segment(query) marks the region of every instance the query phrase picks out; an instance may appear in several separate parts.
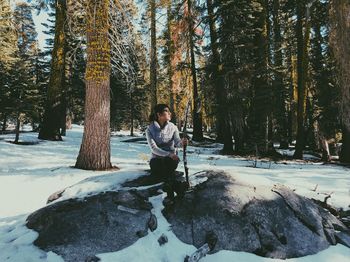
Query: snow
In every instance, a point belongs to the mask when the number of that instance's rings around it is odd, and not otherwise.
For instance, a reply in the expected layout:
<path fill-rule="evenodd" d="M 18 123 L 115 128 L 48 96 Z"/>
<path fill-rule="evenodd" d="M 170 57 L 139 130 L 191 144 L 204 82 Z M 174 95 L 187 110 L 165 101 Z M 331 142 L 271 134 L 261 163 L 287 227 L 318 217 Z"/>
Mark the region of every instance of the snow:
<path fill-rule="evenodd" d="M 129 131 L 113 132 L 111 141 L 112 155 L 112 163 L 121 169 L 116 171 L 89 171 L 72 168 L 78 154 L 82 137 L 83 127 L 74 125 L 72 130 L 68 130 L 63 142 L 42 141 L 38 144 L 29 146 L 17 145 L 5 142 L 14 140 L 14 135 L 0 135 L 0 261 L 48 261 L 53 262 L 64 261 L 60 256 L 52 252 L 46 252 L 37 248 L 33 243 L 39 234 L 25 226 L 26 217 L 34 211 L 45 206 L 48 196 L 57 191 L 66 188 L 62 196 L 58 201 L 75 197 L 79 198 L 105 191 L 114 190 L 127 190 L 131 188 L 121 188 L 123 182 L 134 179 L 144 174 L 144 170 L 149 168 L 147 160 L 150 154 L 148 146 L 143 143 L 126 143 L 120 142 L 129 138 Z M 190 177 L 192 185 L 202 182 L 197 176 L 203 170 L 223 170 L 235 176 L 238 182 L 251 184 L 255 186 L 271 186 L 277 183 L 281 183 L 295 190 L 298 194 L 322 200 L 330 194 L 328 203 L 337 207 L 349 209 L 350 199 L 350 173 L 348 168 L 311 162 L 287 161 L 277 163 L 265 160 L 259 160 L 217 155 L 220 144 L 214 144 L 209 148 L 193 147 L 189 146 L 187 156 L 189 165 Z M 183 261 L 184 257 L 195 251 L 195 247 L 182 242 L 171 232 L 171 227 L 161 213 L 164 194 L 150 198 L 153 208 L 152 212 L 156 215 L 158 222 L 158 228 L 128 247 L 118 252 L 97 254 L 103 262 L 114 261 Z M 350 262 L 350 248 L 337 244 L 315 255 L 288 260 L 298 262 L 325 261 Z M 221 251 L 203 258 L 202 262 L 233 261 L 277 261 L 243 252 Z M 36 133 L 23 133 L 20 137 L 21 141 L 39 141 Z M 157 240 L 163 233 L 167 236 L 169 242 L 160 247 Z M 268 197 L 270 192 L 260 192 Z M 179 165 L 178 170 L 183 170 L 183 166 Z M 143 136 L 140 132 L 135 136 Z"/>

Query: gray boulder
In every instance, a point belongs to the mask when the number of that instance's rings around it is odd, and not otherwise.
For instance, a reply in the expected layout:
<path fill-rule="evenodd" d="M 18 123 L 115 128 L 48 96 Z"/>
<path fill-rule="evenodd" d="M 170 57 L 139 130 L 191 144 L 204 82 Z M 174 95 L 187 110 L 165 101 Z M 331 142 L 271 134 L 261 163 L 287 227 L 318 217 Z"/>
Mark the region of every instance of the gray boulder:
<path fill-rule="evenodd" d="M 256 186 L 235 180 L 234 176 L 221 172 L 207 171 L 201 177 L 207 177 L 206 181 L 194 187 L 191 191 L 187 192 L 181 201 L 175 201 L 174 205 L 166 207 L 163 212 L 168 221 L 172 225 L 172 229 L 179 239 L 188 244 L 193 244 L 198 248 L 204 244 L 206 234 L 212 230 L 218 237 L 218 241 L 213 252 L 224 250 L 242 251 L 254 253 L 261 256 L 283 259 L 304 256 L 317 253 L 336 243 L 341 243 L 350 247 L 349 242 L 350 234 L 348 228 L 333 215 L 312 201 L 296 194 L 288 188 L 281 185 L 276 185 L 271 188 L 263 186 Z"/>
<path fill-rule="evenodd" d="M 45 207 L 31 214 L 27 219 L 27 227 L 33 229 L 39 233 L 39 235 L 34 244 L 46 251 L 52 251 L 62 256 L 65 261 L 90 261 L 96 254 L 121 250 L 137 241 L 141 237 L 147 235 L 149 226 L 153 231 L 157 224 L 155 216 L 151 212 L 152 206 L 144 195 L 148 196 L 148 194 L 139 194 L 135 189 L 130 191 L 108 192 L 82 199 L 72 199 L 55 203 Z"/>

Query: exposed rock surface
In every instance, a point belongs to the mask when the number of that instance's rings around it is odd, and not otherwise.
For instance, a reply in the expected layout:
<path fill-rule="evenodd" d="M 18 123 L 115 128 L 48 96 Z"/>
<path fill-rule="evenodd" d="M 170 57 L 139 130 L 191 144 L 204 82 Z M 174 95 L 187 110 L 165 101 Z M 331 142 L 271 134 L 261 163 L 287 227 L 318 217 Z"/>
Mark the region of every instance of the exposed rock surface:
<path fill-rule="evenodd" d="M 217 241 L 213 252 L 224 250 L 245 251 L 268 257 L 283 258 L 299 257 L 314 254 L 336 243 L 342 243 L 350 248 L 350 231 L 346 226 L 327 210 L 307 198 L 299 196 L 285 186 L 277 185 L 271 187 L 249 184 L 235 179 L 233 175 L 218 171 L 208 171 L 196 176 L 203 181 L 187 192 L 183 198 L 176 198 L 174 204 L 167 205 L 163 212 L 177 237 L 184 242 L 200 247 L 204 244 L 209 233 L 215 234 Z M 65 261 L 98 261 L 96 254 L 117 251 L 129 246 L 138 239 L 148 234 L 148 228 L 152 231 L 157 228 L 157 218 L 151 213 L 152 205 L 147 199 L 151 196 L 161 193 L 162 183 L 154 177 L 147 175 L 122 184 L 123 191 L 106 192 L 80 199 L 71 199 L 51 204 L 31 214 L 27 220 L 27 226 L 38 232 L 39 236 L 34 244 L 46 251 L 52 251 L 62 256 Z M 52 195 L 51 201 L 60 198 L 65 190 L 61 190 Z M 165 237 L 159 239 L 159 245 L 164 245 L 167 241 Z M 181 177 L 182 173 L 178 171 L 177 176 Z"/>
<path fill-rule="evenodd" d="M 68 200 L 55 203 L 39 210 L 30 215 L 27 220 L 27 226 L 38 232 L 39 236 L 34 244 L 46 251 L 52 251 L 62 256 L 65 261 L 83 261 L 91 259 L 95 255 L 99 253 L 117 251 L 126 247 L 134 243 L 140 237 L 147 235 L 150 225 L 153 231 L 157 225 L 155 216 L 151 214 L 151 210 L 152 206 L 145 197 L 144 197 L 135 190 L 130 191 L 108 192 L 85 198 L 81 200 L 75 199 Z"/>
<path fill-rule="evenodd" d="M 212 230 L 218 237 L 218 241 L 213 252 L 222 250 L 244 251 L 267 257 L 286 259 L 285 258 L 299 257 L 317 253 L 336 243 L 341 243 L 350 247 L 349 237 L 350 239 L 349 229 L 333 215 L 312 201 L 295 193 L 286 187 L 276 185 L 271 188 L 246 184 L 235 180 L 233 176 L 220 172 L 208 172 L 200 176 L 208 177 L 208 180 L 194 187 L 192 191 L 186 193 L 182 201 L 176 201 L 174 205 L 166 208 L 163 212 L 171 225 L 172 229 L 179 239 L 186 243 L 193 244 L 198 248 L 203 245 L 206 233 Z"/>

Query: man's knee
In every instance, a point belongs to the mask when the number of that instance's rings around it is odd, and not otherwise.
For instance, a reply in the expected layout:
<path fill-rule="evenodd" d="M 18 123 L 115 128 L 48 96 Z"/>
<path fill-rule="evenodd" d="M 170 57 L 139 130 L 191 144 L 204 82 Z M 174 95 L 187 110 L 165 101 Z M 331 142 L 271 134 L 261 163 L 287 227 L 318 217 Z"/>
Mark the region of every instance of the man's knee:
<path fill-rule="evenodd" d="M 167 157 L 164 159 L 165 167 L 166 165 L 167 169 L 170 169 L 175 170 L 176 169 L 178 165 L 178 161 L 176 160 L 171 159 L 173 158 Z"/>
<path fill-rule="evenodd" d="M 151 158 L 150 165 L 152 175 L 157 175 L 157 176 L 161 174 L 163 168 L 162 167 L 163 165 L 161 160 L 163 159 L 154 158 L 152 160 Z"/>

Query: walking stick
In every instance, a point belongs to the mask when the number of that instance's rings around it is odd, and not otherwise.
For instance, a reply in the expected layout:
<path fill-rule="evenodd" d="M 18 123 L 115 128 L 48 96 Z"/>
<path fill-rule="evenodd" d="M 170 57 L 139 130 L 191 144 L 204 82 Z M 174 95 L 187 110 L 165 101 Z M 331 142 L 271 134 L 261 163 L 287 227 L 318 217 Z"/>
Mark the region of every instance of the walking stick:
<path fill-rule="evenodd" d="M 183 155 L 184 167 L 186 179 L 186 181 L 189 188 L 190 186 L 188 174 L 187 157 L 186 151 L 187 147 L 188 146 L 184 144 L 183 147 Z M 183 138 L 187 138 L 187 124 L 188 114 L 190 105 L 190 101 L 189 99 L 187 106 L 186 106 L 184 122 L 183 131 Z"/>

